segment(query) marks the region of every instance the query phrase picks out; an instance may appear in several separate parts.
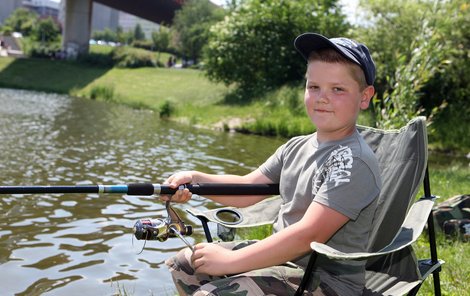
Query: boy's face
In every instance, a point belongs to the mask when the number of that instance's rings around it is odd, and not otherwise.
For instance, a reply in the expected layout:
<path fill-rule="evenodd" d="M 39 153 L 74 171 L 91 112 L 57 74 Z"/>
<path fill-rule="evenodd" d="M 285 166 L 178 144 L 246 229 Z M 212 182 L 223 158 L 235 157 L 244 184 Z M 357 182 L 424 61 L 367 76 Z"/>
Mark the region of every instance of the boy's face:
<path fill-rule="evenodd" d="M 370 100 L 374 93 L 373 85 L 361 90 L 359 84 L 353 77 L 351 66 L 345 64 L 335 63 L 330 63 L 319 61 L 311 61 L 308 65 L 306 76 L 306 85 L 304 101 L 307 112 L 312 122 L 317 128 L 318 139 L 324 141 L 333 140 L 337 140 L 348 136 L 354 132 L 359 111 L 368 107 Z"/>

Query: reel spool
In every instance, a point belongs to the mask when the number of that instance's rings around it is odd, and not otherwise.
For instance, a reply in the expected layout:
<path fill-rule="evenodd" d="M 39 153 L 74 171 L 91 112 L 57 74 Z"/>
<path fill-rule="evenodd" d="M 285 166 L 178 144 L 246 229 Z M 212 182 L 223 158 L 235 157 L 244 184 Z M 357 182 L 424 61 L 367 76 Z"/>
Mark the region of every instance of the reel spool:
<path fill-rule="evenodd" d="M 173 223 L 169 224 L 165 221 L 157 218 L 153 219 L 147 218 L 138 220 L 134 225 L 133 230 L 134 235 L 137 240 L 157 240 L 161 242 L 166 241 L 170 237 L 175 237 L 179 236 L 174 232 L 177 231 L 182 235 L 186 235 L 187 236 L 191 235 L 193 231 L 192 226 L 188 225 L 187 227 L 183 222 L 177 223 Z"/>
<path fill-rule="evenodd" d="M 189 247 L 193 250 L 191 245 L 184 237 L 192 234 L 193 230 L 192 226 L 186 225 L 180 218 L 174 209 L 170 205 L 168 200 L 166 203 L 166 209 L 168 216 L 166 219 L 158 219 L 160 218 L 153 219 L 147 218 L 138 220 L 134 225 L 133 230 L 134 237 L 138 240 L 144 240 L 144 244 L 139 254 L 143 252 L 147 241 L 152 240 L 156 240 L 162 242 L 166 241 L 170 237 L 178 237 Z"/>

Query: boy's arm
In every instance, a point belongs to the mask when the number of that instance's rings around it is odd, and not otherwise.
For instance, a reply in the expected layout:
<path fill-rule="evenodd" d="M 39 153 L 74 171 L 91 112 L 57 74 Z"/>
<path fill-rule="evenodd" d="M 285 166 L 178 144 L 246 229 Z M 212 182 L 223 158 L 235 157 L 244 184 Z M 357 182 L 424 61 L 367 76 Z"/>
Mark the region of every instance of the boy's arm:
<path fill-rule="evenodd" d="M 177 173 L 168 178 L 168 179 L 165 183 L 169 184 L 172 188 L 177 188 L 180 184 L 194 183 L 218 183 L 241 184 L 269 184 L 273 182 L 264 175 L 263 175 L 259 169 L 258 169 L 244 176 L 236 175 L 221 175 L 209 174 L 197 171 L 185 171 Z M 254 204 L 267 197 L 258 195 L 254 196 L 205 196 L 210 199 L 227 206 L 244 207 Z M 188 189 L 178 191 L 171 197 L 171 201 L 176 202 L 186 202 L 191 198 L 191 194 Z M 162 199 L 166 200 L 164 196 Z"/>
<path fill-rule="evenodd" d="M 298 222 L 256 243 L 235 251 L 227 250 L 214 244 L 199 244 L 195 246 L 195 251 L 192 258 L 196 272 L 205 273 L 212 275 L 220 275 L 241 273 L 247 271 L 281 264 L 295 259 L 306 254 L 311 251 L 310 244 L 313 241 L 324 243 L 350 219 L 339 212 L 316 202 L 312 202 L 302 219 Z"/>

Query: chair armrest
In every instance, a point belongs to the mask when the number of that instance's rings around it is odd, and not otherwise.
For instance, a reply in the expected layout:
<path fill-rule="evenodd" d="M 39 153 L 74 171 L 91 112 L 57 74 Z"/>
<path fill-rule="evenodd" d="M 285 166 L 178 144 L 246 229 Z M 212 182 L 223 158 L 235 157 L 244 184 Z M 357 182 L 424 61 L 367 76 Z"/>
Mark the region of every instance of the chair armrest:
<path fill-rule="evenodd" d="M 325 244 L 314 242 L 310 244 L 311 248 L 316 252 L 325 256 L 331 259 L 340 260 L 362 260 L 395 252 L 404 248 L 410 245 L 416 241 L 422 232 L 426 224 L 434 203 L 434 198 L 422 198 L 414 203 L 410 209 L 399 231 L 390 244 L 376 252 L 360 252 L 346 253 L 335 249 Z"/>
<path fill-rule="evenodd" d="M 267 198 L 255 204 L 245 208 L 225 207 L 203 211 L 193 208 L 186 211 L 198 218 L 202 217 L 210 221 L 224 226 L 228 228 L 240 228 L 253 227 L 263 225 L 272 224 L 277 217 L 282 200 L 279 195 L 273 197 Z M 228 216 L 228 220 L 224 218 Z M 232 221 L 230 216 L 234 218 Z"/>

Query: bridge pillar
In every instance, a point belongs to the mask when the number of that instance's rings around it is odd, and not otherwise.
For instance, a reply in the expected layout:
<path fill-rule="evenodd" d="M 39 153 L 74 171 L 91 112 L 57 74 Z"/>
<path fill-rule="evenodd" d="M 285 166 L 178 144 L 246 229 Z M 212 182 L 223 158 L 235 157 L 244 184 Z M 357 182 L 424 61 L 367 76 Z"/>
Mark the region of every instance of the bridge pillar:
<path fill-rule="evenodd" d="M 91 28 L 92 4 L 92 0 L 65 0 L 64 15 L 65 13 L 62 46 L 67 58 L 74 59 L 80 54 L 88 53 Z"/>

